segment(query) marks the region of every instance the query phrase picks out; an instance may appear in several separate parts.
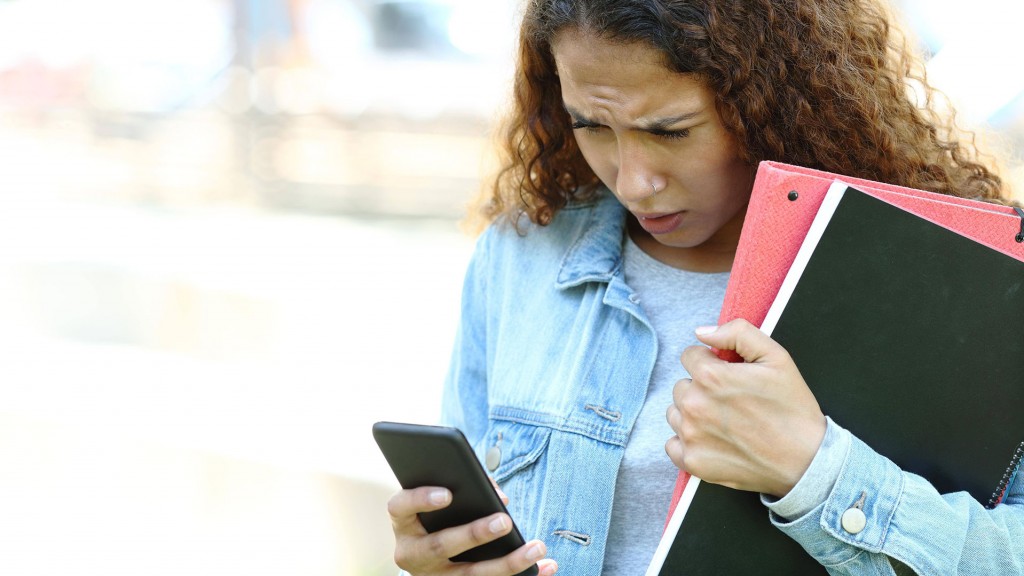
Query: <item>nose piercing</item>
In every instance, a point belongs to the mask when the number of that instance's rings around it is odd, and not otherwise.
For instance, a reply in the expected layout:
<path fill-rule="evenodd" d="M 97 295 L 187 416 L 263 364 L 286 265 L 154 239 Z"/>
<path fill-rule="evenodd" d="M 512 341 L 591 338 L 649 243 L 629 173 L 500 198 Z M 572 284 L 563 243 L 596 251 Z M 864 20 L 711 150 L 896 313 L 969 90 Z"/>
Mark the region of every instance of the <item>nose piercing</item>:
<path fill-rule="evenodd" d="M 652 195 L 656 195 L 659 191 L 655 183 L 652 182 L 651 184 L 652 188 Z"/>

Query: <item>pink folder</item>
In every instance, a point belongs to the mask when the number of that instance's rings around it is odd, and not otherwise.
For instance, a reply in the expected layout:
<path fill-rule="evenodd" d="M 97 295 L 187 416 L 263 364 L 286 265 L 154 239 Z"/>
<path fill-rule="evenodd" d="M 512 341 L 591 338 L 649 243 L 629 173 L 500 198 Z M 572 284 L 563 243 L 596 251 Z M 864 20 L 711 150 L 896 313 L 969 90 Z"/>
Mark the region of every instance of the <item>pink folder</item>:
<path fill-rule="evenodd" d="M 767 160 L 759 165 L 738 245 L 719 320 L 719 325 L 740 317 L 760 327 L 777 294 L 830 185 L 838 179 L 870 195 L 922 217 L 998 251 L 1024 261 L 1024 211 L 1012 207 L 897 186 Z M 690 475 L 680 472 L 670 505 L 669 518 L 675 509 Z M 741 360 L 733 351 L 717 351 L 720 357 L 732 361 Z"/>

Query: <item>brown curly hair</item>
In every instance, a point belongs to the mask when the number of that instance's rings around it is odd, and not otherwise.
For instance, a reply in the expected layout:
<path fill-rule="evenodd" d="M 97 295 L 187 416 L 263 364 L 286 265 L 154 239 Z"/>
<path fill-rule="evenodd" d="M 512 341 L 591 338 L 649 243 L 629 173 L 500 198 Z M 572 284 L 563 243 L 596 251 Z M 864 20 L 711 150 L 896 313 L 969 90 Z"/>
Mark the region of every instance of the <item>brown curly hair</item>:
<path fill-rule="evenodd" d="M 525 215 L 542 226 L 570 201 L 583 200 L 594 193 L 599 182 L 579 151 L 563 104 L 551 48 L 554 35 L 571 27 L 624 43 L 645 42 L 660 51 L 673 71 L 697 75 L 717 94 L 717 108 L 725 126 L 737 137 L 744 160 L 754 165 L 766 159 L 947 194 L 1000 201 L 1003 193 L 1002 179 L 982 159 L 972 133 L 962 142 L 952 113 L 937 112 L 937 91 L 928 85 L 922 63 L 886 6 L 875 0 L 528 0 L 521 27 L 511 107 L 500 136 L 500 170 L 478 200 L 477 213 L 486 224 L 500 215 Z"/>

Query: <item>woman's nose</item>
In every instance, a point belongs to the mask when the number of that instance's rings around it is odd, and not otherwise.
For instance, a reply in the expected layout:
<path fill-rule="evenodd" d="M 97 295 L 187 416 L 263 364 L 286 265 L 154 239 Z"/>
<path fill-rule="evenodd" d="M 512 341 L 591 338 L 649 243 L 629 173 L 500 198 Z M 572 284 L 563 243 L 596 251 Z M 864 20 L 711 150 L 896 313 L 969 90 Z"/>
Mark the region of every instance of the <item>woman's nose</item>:
<path fill-rule="evenodd" d="M 625 144 L 620 147 L 618 172 L 616 181 L 617 193 L 622 200 L 632 202 L 640 201 L 655 194 L 664 188 L 663 184 L 659 185 L 660 178 L 654 169 L 654 163 L 649 153 L 644 150 L 642 146 Z"/>

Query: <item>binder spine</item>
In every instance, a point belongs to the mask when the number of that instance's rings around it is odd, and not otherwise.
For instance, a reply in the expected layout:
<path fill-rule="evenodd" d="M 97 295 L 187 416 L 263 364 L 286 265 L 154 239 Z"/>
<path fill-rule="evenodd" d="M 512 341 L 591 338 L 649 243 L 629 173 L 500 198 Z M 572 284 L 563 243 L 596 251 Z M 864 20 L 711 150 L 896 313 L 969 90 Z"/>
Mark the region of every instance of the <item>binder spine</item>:
<path fill-rule="evenodd" d="M 997 488 L 993 493 L 988 502 L 986 508 L 992 508 L 1001 502 L 1010 481 L 1017 472 L 1024 454 L 1024 442 L 1021 442 L 1014 453 L 1010 463 L 1003 475 Z"/>

